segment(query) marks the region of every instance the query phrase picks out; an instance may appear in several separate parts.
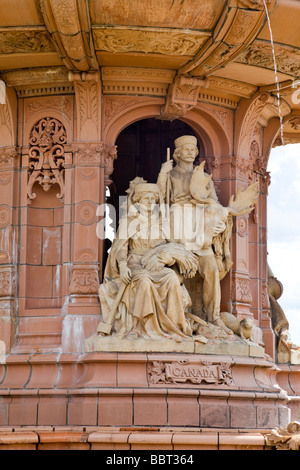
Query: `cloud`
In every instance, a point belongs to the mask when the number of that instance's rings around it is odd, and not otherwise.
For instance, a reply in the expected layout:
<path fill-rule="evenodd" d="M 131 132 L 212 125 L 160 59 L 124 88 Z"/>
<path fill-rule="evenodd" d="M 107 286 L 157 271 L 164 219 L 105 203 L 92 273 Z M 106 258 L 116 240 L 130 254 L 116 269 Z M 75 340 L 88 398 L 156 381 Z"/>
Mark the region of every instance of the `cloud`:
<path fill-rule="evenodd" d="M 292 341 L 300 346 L 300 144 L 295 144 L 276 148 L 272 150 L 269 160 L 268 171 L 271 171 L 271 184 L 269 189 L 268 204 L 268 258 L 269 264 L 275 276 L 283 283 L 284 291 L 279 302 L 285 313 L 290 324 L 290 333 Z"/>

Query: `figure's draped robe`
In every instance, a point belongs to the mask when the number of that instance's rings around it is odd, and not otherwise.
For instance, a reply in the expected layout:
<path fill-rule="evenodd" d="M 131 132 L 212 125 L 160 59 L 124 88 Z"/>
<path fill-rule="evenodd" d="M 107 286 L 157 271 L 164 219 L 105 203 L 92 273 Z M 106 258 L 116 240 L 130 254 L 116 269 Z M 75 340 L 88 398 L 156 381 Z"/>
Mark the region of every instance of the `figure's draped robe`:
<path fill-rule="evenodd" d="M 112 245 L 104 273 L 104 280 L 99 289 L 99 295 L 103 320 L 106 320 L 119 290 L 122 286 L 123 282 L 120 277 L 118 264 L 126 262 L 131 271 L 131 282 L 127 285 L 116 314 L 113 325 L 113 334 L 123 337 L 134 333 L 141 337 L 154 339 L 171 338 L 178 340 L 182 338 L 188 339 L 192 334 L 189 322 L 185 316 L 185 310 L 190 304 L 190 298 L 175 269 L 166 266 L 156 271 L 151 271 L 142 266 L 143 255 L 147 253 L 148 258 L 150 249 L 155 257 L 155 248 L 165 244 L 167 240 L 159 220 L 151 217 L 151 234 L 155 233 L 161 235 L 157 238 L 145 237 L 134 217 L 126 217 L 121 220 L 117 235 Z"/>

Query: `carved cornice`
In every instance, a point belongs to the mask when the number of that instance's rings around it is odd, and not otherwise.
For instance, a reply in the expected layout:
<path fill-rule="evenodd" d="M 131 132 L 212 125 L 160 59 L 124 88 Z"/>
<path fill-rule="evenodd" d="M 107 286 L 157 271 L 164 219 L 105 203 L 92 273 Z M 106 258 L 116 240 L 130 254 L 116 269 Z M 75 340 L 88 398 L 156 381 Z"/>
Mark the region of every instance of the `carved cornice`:
<path fill-rule="evenodd" d="M 98 70 L 98 64 L 95 57 L 90 27 L 90 21 L 85 0 L 40 0 L 41 9 L 47 29 L 50 34 L 58 52 L 64 64 L 71 70 L 86 71 L 91 69 Z"/>
<path fill-rule="evenodd" d="M 93 36 L 96 50 L 114 53 L 125 53 L 130 52 L 149 53 L 176 56 L 186 56 L 190 57 L 194 55 L 209 37 L 209 33 L 186 30 L 180 30 L 164 28 L 136 28 L 120 27 L 116 28 L 98 27 L 93 27 Z"/>
<path fill-rule="evenodd" d="M 209 31 L 214 27 L 216 20 L 222 12 L 226 0 L 211 1 L 179 0 L 166 1 L 132 0 L 107 0 L 95 1 L 90 2 L 91 17 L 94 25 L 125 25 L 140 26 L 151 25 L 158 28 L 164 27 L 173 28 L 175 23 L 177 28 Z"/>
<path fill-rule="evenodd" d="M 179 74 L 189 73 L 195 76 L 208 76 L 220 69 L 237 58 L 251 44 L 266 21 L 266 15 L 263 0 L 231 0 L 226 6 L 215 27 L 214 32 L 214 37 L 207 41 L 190 62 L 178 70 Z M 269 13 L 273 8 L 276 0 L 267 1 Z"/>
<path fill-rule="evenodd" d="M 236 62 L 263 68 L 274 70 L 274 62 L 272 46 L 268 41 L 262 40 L 256 40 L 237 58 Z M 298 75 L 299 73 L 300 50 L 298 48 L 286 45 L 274 43 L 277 70 L 282 73 L 292 75 Z"/>
<path fill-rule="evenodd" d="M 227 93 L 235 96 L 249 98 L 257 91 L 257 87 L 253 85 L 235 80 L 226 79 L 221 77 L 211 76 L 209 79 L 209 90 L 224 91 L 225 89 Z"/>
<path fill-rule="evenodd" d="M 168 86 L 173 80 L 176 72 L 169 70 L 144 68 L 118 67 L 103 67 L 101 71 L 101 76 L 103 84 L 103 94 L 110 95 L 118 94 L 119 95 L 138 95 L 161 96 L 166 96 L 167 92 Z"/>
<path fill-rule="evenodd" d="M 103 83 L 113 81 L 127 81 L 140 83 L 142 81 L 154 83 L 163 83 L 168 84 L 172 82 L 176 73 L 172 70 L 162 69 L 136 68 L 132 67 L 102 67 L 102 77 Z"/>
<path fill-rule="evenodd" d="M 2 78 L 8 86 L 17 87 L 26 86 L 27 88 L 32 85 L 43 85 L 43 84 L 55 86 L 62 83 L 68 83 L 68 71 L 63 67 L 38 67 L 34 68 L 30 68 L 0 72 Z"/>
<path fill-rule="evenodd" d="M 54 52 L 55 48 L 50 36 L 47 31 L 43 31 L 39 30 L 28 30 L 20 31 L 16 30 L 0 31 L 0 54 L 27 53 Z"/>
<path fill-rule="evenodd" d="M 49 84 L 48 86 L 32 87 L 30 88 L 24 87 L 16 89 L 16 93 L 19 98 L 37 97 L 44 96 L 63 95 L 67 95 L 74 94 L 74 87 L 70 84 L 54 85 L 54 86 Z"/>
<path fill-rule="evenodd" d="M 1 77 L 8 86 L 16 88 L 15 89 L 17 96 L 21 98 L 28 97 L 32 97 L 52 95 L 73 94 L 74 92 L 74 85 L 68 81 L 68 72 L 65 67 L 38 67 L 36 68 L 30 68 L 6 71 L 1 73 Z"/>
<path fill-rule="evenodd" d="M 103 95 L 131 95 L 166 96 L 168 91 L 169 85 L 173 84 L 176 73 L 175 71 L 163 69 L 137 68 L 131 67 L 102 67 L 101 72 L 101 77 L 103 85 Z M 199 80 L 200 85 L 198 97 L 198 101 L 213 102 L 231 108 L 236 108 L 240 97 L 250 98 L 257 90 L 257 87 L 246 83 L 214 76 L 210 76 L 209 82 Z M 190 79 L 190 83 L 197 83 L 197 79 Z M 205 84 L 205 87 L 200 86 Z"/>

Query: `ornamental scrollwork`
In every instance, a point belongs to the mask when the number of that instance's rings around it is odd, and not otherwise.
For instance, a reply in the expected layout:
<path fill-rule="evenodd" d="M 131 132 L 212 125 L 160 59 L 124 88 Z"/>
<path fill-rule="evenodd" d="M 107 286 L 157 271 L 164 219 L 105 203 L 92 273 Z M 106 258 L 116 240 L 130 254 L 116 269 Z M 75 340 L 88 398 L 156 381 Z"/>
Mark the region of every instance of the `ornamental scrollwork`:
<path fill-rule="evenodd" d="M 47 117 L 38 121 L 31 130 L 29 144 L 30 144 L 28 170 L 29 175 L 27 188 L 28 202 L 30 203 L 37 196 L 33 191 L 34 184 L 37 183 L 41 185 L 44 191 L 48 191 L 53 185 L 58 184 L 60 191 L 57 196 L 63 203 L 64 191 L 64 145 L 67 141 L 66 130 L 62 123 L 56 119 L 51 117 Z"/>

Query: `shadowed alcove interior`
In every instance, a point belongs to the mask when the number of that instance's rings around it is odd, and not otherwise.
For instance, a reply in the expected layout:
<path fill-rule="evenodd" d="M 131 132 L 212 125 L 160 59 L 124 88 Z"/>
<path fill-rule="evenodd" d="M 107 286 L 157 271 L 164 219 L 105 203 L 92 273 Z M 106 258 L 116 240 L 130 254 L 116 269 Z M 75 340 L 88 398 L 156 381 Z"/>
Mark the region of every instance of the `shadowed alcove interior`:
<path fill-rule="evenodd" d="M 167 150 L 169 146 L 171 158 L 174 150 L 174 140 L 181 135 L 193 135 L 197 137 L 199 145 L 199 155 L 197 159 L 201 158 L 204 153 L 203 146 L 199 137 L 189 125 L 182 121 L 177 119 L 173 121 L 160 120 L 155 118 L 150 118 L 138 121 L 125 128 L 119 135 L 116 141 L 118 156 L 114 163 L 114 170 L 111 177 L 112 183 L 109 187 L 110 194 L 108 200 L 116 209 L 118 214 L 118 198 L 125 195 L 131 181 L 138 176 L 142 177 L 150 183 L 155 183 L 157 179 L 162 163 L 166 162 Z"/>

